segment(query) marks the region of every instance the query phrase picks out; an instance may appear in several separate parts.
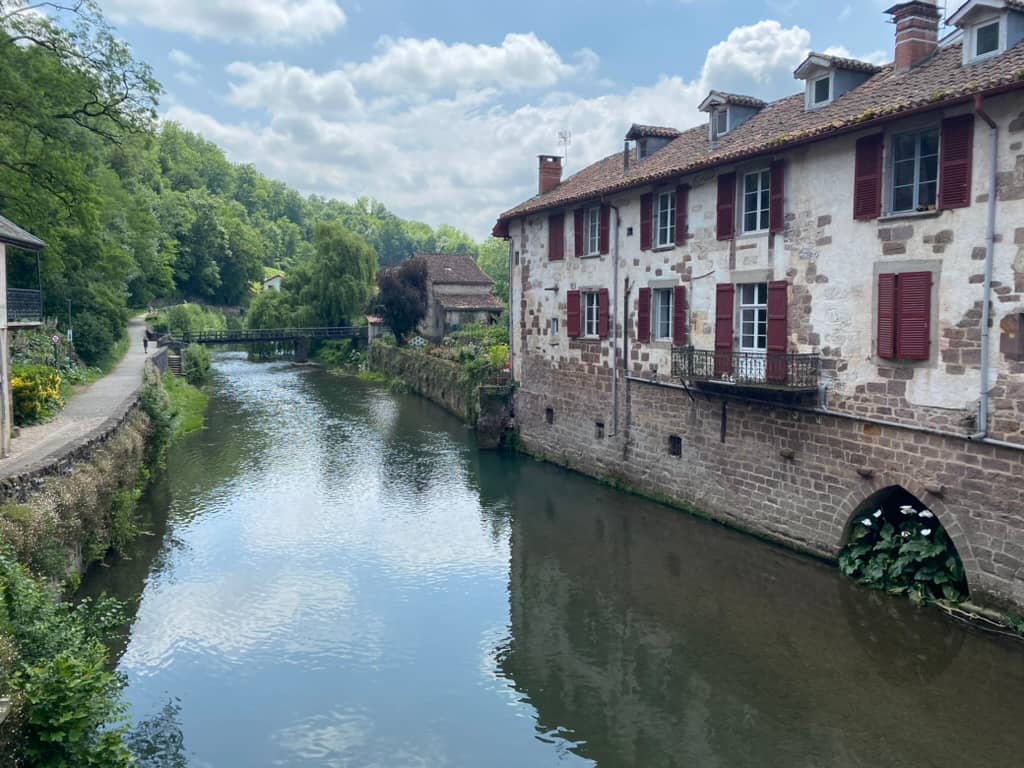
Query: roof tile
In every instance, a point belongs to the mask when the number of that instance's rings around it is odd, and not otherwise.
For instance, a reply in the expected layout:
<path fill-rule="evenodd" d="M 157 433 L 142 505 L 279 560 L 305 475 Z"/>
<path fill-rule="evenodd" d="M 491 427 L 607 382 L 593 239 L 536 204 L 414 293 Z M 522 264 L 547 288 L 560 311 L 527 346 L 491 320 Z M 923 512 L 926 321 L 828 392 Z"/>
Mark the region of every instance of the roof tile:
<path fill-rule="evenodd" d="M 494 281 L 483 272 L 471 256 L 467 254 L 427 253 L 416 253 L 413 258 L 423 260 L 427 268 L 427 277 L 433 284 L 455 284 L 492 286 Z"/>
<path fill-rule="evenodd" d="M 28 250 L 40 250 L 46 247 L 45 242 L 20 227 L 5 217 L 0 216 L 0 243 L 4 243 L 12 245 L 16 247 Z"/>

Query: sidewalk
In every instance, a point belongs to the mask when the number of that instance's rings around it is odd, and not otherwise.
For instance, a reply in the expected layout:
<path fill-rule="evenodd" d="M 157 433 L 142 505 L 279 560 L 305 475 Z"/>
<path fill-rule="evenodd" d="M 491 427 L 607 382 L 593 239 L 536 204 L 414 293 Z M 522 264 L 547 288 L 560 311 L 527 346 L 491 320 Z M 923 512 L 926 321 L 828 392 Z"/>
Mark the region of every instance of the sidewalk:
<path fill-rule="evenodd" d="M 74 396 L 63 411 L 50 422 L 20 429 L 20 435 L 13 440 L 10 456 L 0 460 L 0 478 L 18 475 L 49 457 L 61 454 L 63 450 L 98 428 L 111 417 L 122 412 L 122 406 L 141 388 L 146 357 L 142 342 L 145 326 L 143 318 L 138 316 L 130 321 L 128 330 L 130 342 L 128 350 L 121 362 L 107 375 Z M 157 351 L 154 343 L 150 349 L 150 355 Z"/>

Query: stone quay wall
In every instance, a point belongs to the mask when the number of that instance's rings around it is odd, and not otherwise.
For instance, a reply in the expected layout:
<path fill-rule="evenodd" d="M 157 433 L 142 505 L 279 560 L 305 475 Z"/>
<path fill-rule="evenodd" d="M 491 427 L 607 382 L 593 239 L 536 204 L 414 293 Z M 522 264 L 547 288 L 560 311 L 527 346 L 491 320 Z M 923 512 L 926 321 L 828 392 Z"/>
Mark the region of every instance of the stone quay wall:
<path fill-rule="evenodd" d="M 1024 452 L 907 427 L 890 426 L 810 408 L 754 400 L 632 379 L 620 380 L 618 432 L 615 426 L 610 368 L 567 361 L 553 365 L 536 355 L 523 358 L 524 377 L 515 394 L 515 415 L 520 447 L 530 453 L 802 551 L 833 560 L 846 542 L 853 519 L 871 505 L 874 494 L 901 485 L 935 513 L 953 539 L 965 567 L 971 599 L 978 604 L 1024 616 Z"/>

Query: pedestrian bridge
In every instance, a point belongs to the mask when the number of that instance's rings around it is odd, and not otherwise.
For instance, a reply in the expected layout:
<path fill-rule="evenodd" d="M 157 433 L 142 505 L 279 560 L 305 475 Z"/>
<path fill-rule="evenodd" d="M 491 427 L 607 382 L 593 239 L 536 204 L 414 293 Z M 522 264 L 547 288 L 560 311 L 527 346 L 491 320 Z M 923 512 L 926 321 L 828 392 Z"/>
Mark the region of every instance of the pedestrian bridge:
<path fill-rule="evenodd" d="M 367 327 L 343 327 L 252 329 L 204 331 L 195 333 L 187 332 L 172 335 L 175 340 L 183 344 L 221 345 L 290 342 L 314 340 L 339 339 L 350 339 L 367 340 Z"/>

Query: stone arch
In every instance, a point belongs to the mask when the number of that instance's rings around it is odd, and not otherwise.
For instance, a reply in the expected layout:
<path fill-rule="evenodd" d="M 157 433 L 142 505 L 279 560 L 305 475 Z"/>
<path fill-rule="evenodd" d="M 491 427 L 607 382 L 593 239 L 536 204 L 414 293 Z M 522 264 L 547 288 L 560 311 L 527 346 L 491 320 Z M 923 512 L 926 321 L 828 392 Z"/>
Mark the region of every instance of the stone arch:
<path fill-rule="evenodd" d="M 860 516 L 874 509 L 893 495 L 903 494 L 915 504 L 932 511 L 945 530 L 953 544 L 962 563 L 969 594 L 973 594 L 979 586 L 979 567 L 970 541 L 958 515 L 947 507 L 941 498 L 930 494 L 920 482 L 904 477 L 895 478 L 890 476 L 884 478 L 878 477 L 867 480 L 861 487 L 848 493 L 843 503 L 838 506 L 835 519 L 836 529 L 841 532 L 835 551 L 839 552 L 848 543 L 853 527 Z"/>

